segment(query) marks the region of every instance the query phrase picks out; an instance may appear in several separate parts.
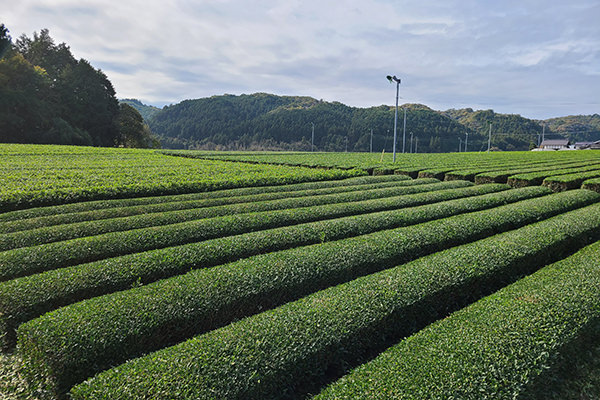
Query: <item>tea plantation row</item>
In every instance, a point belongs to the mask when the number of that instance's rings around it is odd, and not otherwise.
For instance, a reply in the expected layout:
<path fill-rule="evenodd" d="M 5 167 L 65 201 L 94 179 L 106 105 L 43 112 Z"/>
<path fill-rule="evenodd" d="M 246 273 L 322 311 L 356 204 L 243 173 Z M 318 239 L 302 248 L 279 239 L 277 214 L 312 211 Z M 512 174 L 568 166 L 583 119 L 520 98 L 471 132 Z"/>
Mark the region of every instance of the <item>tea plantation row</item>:
<path fill-rule="evenodd" d="M 446 161 L 450 168 L 432 162 L 422 167 L 404 165 L 406 174 L 371 176 L 360 170 L 308 169 L 285 175 L 243 181 L 244 164 L 228 162 L 238 176 L 234 186 L 189 186 L 180 190 L 140 189 L 85 201 L 80 191 L 70 202 L 54 197 L 58 204 L 32 208 L 55 200 L 29 201 L 24 194 L 0 215 L 0 365 L 0 394 L 10 399 L 94 399 L 307 398 L 525 398 L 551 392 L 562 360 L 581 353 L 582 346 L 600 338 L 600 298 L 597 294 L 600 229 L 600 194 L 585 189 L 556 193 L 538 184 L 519 188 L 484 181 L 507 180 L 516 169 L 523 174 L 542 174 L 550 167 L 584 175 L 594 171 L 596 161 L 583 155 L 565 157 L 557 154 L 540 157 L 515 156 L 520 166 L 492 155 L 481 172 L 472 153 Z M 95 160 L 97 171 L 112 169 L 109 162 Z M 200 170 L 212 163 L 188 158 Z M 48 159 L 65 152 L 50 148 Z"/>
<path fill-rule="evenodd" d="M 559 191 L 583 187 L 598 191 L 600 175 L 600 151 L 580 151 L 513 152 L 491 153 L 402 154 L 397 155 L 397 163 L 392 163 L 390 159 L 378 154 L 360 153 L 349 154 L 331 153 L 294 153 L 290 154 L 266 153 L 257 154 L 247 153 L 234 153 L 224 154 L 205 152 L 185 153 L 188 158 L 191 154 L 202 159 L 239 161 L 257 163 L 268 163 L 282 165 L 361 168 L 372 174 L 402 174 L 414 177 L 432 177 L 443 180 L 468 180 L 477 183 L 507 183 L 515 187 L 538 185 L 544 184 L 553 190 Z M 179 155 L 184 153 L 175 151 L 170 151 L 166 154 Z"/>

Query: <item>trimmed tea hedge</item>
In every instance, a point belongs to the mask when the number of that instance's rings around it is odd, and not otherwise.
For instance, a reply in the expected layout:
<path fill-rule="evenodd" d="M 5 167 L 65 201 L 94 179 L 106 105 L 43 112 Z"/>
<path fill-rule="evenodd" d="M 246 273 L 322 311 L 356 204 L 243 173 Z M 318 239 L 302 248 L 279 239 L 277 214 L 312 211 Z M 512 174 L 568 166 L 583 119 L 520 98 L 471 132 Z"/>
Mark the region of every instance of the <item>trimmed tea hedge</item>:
<path fill-rule="evenodd" d="M 597 201 L 600 195 L 585 190 L 552 195 L 403 228 L 259 256 L 220 268 L 193 271 L 186 275 L 128 291 L 93 299 L 59 309 L 20 326 L 18 333 L 20 351 L 33 375 L 53 384 L 58 392 L 67 390 L 69 386 L 102 369 L 124 360 L 229 322 L 234 319 L 344 281 L 398 264 L 432 252 L 485 237 L 491 234 L 511 229 Z"/>
<path fill-rule="evenodd" d="M 551 176 L 544 179 L 543 185 L 548 187 L 554 191 L 562 191 L 577 188 L 579 188 L 583 183 L 585 181 L 592 178 L 600 177 L 600 169 L 595 171 L 591 171 L 565 175 Z"/>
<path fill-rule="evenodd" d="M 142 398 L 165 399 L 174 398 L 185 399 L 218 398 L 271 399 L 301 397 L 324 381 L 340 374 L 350 366 L 361 362 L 393 341 L 423 326 L 456 304 L 461 305 L 481 295 L 493 291 L 524 273 L 529 272 L 562 255 L 600 233 L 600 205 L 596 204 L 528 227 L 440 253 L 310 295 L 302 299 L 240 321 L 183 343 L 143 357 L 103 373 L 71 390 L 72 399 L 133 399 Z M 549 296 L 558 314 L 554 319 L 581 326 L 586 312 L 595 306 L 597 316 L 600 302 L 597 292 L 600 273 L 588 264 L 587 271 L 595 270 L 581 288 L 577 287 L 578 279 L 561 273 L 561 280 L 565 279 L 578 295 L 594 299 L 582 301 L 584 306 L 574 304 L 561 305 L 560 300 L 571 297 L 556 290 Z M 537 305 L 519 309 L 519 325 L 506 318 L 501 328 L 492 323 L 486 324 L 485 335 L 472 337 L 494 338 L 494 333 L 503 328 L 511 342 L 518 346 L 520 335 L 510 335 L 511 328 L 524 327 L 533 320 L 527 311 L 533 308 L 541 311 L 541 317 L 552 313 Z M 444 333 L 443 345 L 462 342 L 461 324 L 474 326 L 489 314 L 483 310 L 477 315 L 472 315 Z M 512 346 L 497 347 L 511 358 L 506 367 L 522 361 L 517 354 L 511 354 Z M 449 351 L 442 360 L 470 365 Z M 535 303 L 536 298 L 516 298 L 512 292 L 513 303 Z M 449 382 L 454 380 L 453 368 L 440 368 Z M 48 349 L 36 342 L 31 348 L 40 353 Z M 424 349 L 437 340 L 435 335 L 423 344 Z M 473 382 L 464 379 L 462 386 L 476 386 Z M 543 332 L 553 325 L 542 321 Z M 548 335 L 556 341 L 560 336 L 553 332 Z M 28 359 L 28 365 L 35 365 L 39 360 Z M 539 352 L 531 351 L 531 358 L 539 357 Z M 428 377 L 424 367 L 419 376 Z M 579 309 L 579 313 L 571 311 L 571 305 Z M 419 352 L 414 352 L 416 360 L 420 360 Z M 474 353 L 471 346 L 463 349 Z"/>
<path fill-rule="evenodd" d="M 219 190 L 205 192 L 157 196 L 120 199 L 100 200 L 34 208 L 0 213 L 0 221 L 9 221 L 70 213 L 74 213 L 112 208 L 157 204 L 168 202 L 199 200 L 245 196 L 266 193 L 288 192 L 347 186 L 410 180 L 405 176 L 383 176 L 379 177 L 365 176 L 341 179 L 333 181 L 329 180 L 269 186 L 258 186 Z"/>
<path fill-rule="evenodd" d="M 442 392 L 445 398 L 464 399 L 484 399 L 545 398 L 544 389 L 536 382 L 561 358 L 587 350 L 579 346 L 578 341 L 590 334 L 597 336 L 600 329 L 600 269 L 597 264 L 600 257 L 600 241 L 566 259 L 553 264 L 430 326 L 396 345 L 371 362 L 360 367 L 323 391 L 316 399 L 414 399 L 437 398 Z M 573 221 L 571 225 L 577 225 L 580 221 Z"/>
<path fill-rule="evenodd" d="M 522 187 L 542 184 L 544 179 L 551 176 L 564 175 L 589 171 L 600 170 L 600 165 L 597 163 L 589 163 L 589 165 L 583 166 L 576 168 L 566 168 L 557 170 L 556 168 L 539 172 L 533 172 L 514 175 L 509 177 L 507 183 L 508 184 L 513 187 Z"/>
<path fill-rule="evenodd" d="M 583 182 L 582 188 L 595 191 L 600 193 L 600 178 L 595 178 L 593 179 L 589 179 Z"/>
<path fill-rule="evenodd" d="M 537 165 L 515 165 L 509 168 L 477 174 L 474 181 L 476 184 L 493 183 L 507 183 L 509 176 L 523 173 L 541 171 L 550 171 L 562 168 L 569 168 L 573 166 L 583 166 L 581 162 L 566 161 L 564 162 L 541 163 Z"/>
<path fill-rule="evenodd" d="M 393 187 L 374 188 L 370 185 L 362 185 L 366 187 L 351 192 L 328 194 L 316 194 L 304 197 L 285 198 L 276 200 L 247 202 L 236 204 L 197 208 L 187 202 L 169 203 L 161 204 L 162 212 L 153 211 L 148 214 L 73 223 L 28 230 L 0 235 L 0 252 L 15 248 L 32 246 L 113 232 L 123 231 L 154 226 L 161 226 L 208 218 L 247 213 L 279 210 L 330 204 L 343 203 L 375 198 L 380 198 L 441 189 L 449 186 L 444 186 L 436 180 L 415 180 L 408 182 L 412 185 L 393 184 Z M 463 181 L 462 186 L 468 186 Z M 184 209 L 178 210 L 182 205 Z"/>
<path fill-rule="evenodd" d="M 104 234 L 16 249 L 0 252 L 0 281 L 6 280 L 43 271 L 131 253 L 172 246 L 253 231 L 349 215 L 353 214 L 353 202 L 327 205 L 230 215 L 219 217 L 189 221 L 162 226 L 154 226 Z M 363 199 L 388 197 L 393 195 L 410 194 L 443 188 L 462 187 L 472 184 L 467 182 L 456 182 L 454 187 L 451 182 L 442 182 L 435 184 L 383 189 L 372 192 L 348 194 L 355 201 Z"/>
<path fill-rule="evenodd" d="M 7 233 L 39 228 L 48 226 L 87 221 L 130 216 L 142 214 L 207 207 L 301 197 L 318 196 L 322 195 L 376 189 L 390 187 L 418 185 L 437 182 L 433 180 L 411 180 L 405 179 L 371 183 L 362 176 L 359 181 L 354 179 L 345 185 L 336 185 L 328 181 L 331 186 L 314 185 L 318 188 L 301 189 L 293 186 L 289 191 L 268 191 L 279 187 L 266 187 L 264 191 L 254 194 L 243 194 L 242 190 L 235 190 L 215 192 L 209 192 L 200 194 L 175 196 L 165 196 L 143 199 L 148 201 L 155 200 L 151 203 L 125 206 L 130 202 L 134 203 L 140 199 L 115 200 L 108 208 L 106 202 L 94 202 L 98 209 L 76 212 L 64 212 L 70 209 L 74 209 L 76 204 L 82 207 L 82 203 L 71 204 L 67 206 L 48 207 L 34 210 L 48 212 L 55 211 L 55 214 L 30 218 L 0 222 L 0 233 Z M 207 197 L 209 193 L 213 194 L 213 197 Z"/>
<path fill-rule="evenodd" d="M 395 211 L 372 213 L 362 216 L 354 216 L 262 231 L 175 247 L 134 254 L 45 272 L 0 283 L 0 346 L 6 348 L 14 345 L 14 330 L 19 324 L 60 306 L 91 297 L 129 288 L 139 283 L 148 283 L 155 280 L 187 272 L 192 268 L 204 268 L 266 252 L 345 238 L 449 216 L 457 213 L 475 210 L 539 196 L 550 193 L 548 189 L 542 188 L 495 193 L 506 189 L 506 185 L 481 185 L 457 189 L 452 189 L 379 200 L 373 200 L 353 204 L 357 212 L 367 212 L 391 208 Z M 446 200 L 446 204 L 413 207 L 420 204 L 433 203 Z M 458 201 L 450 200 L 469 196 L 477 196 Z M 395 209 L 413 206 L 404 210 Z"/>
<path fill-rule="evenodd" d="M 581 166 L 585 164 L 585 161 L 568 160 L 547 162 L 549 160 L 541 161 L 533 161 L 533 160 L 517 162 L 514 159 L 513 162 L 498 163 L 490 165 L 483 165 L 481 164 L 448 172 L 445 176 L 444 180 L 466 180 L 473 181 L 477 183 L 484 183 L 499 182 L 506 183 L 506 179 L 517 171 L 538 171 L 551 169 L 555 170 L 559 167 Z"/>

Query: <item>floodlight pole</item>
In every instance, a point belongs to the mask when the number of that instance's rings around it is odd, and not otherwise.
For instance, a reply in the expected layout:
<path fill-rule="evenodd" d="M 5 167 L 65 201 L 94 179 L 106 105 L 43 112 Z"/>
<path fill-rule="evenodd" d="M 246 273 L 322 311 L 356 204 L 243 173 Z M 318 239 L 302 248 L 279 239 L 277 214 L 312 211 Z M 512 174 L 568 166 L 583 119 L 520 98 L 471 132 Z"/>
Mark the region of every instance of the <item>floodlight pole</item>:
<path fill-rule="evenodd" d="M 311 142 L 311 152 L 314 152 L 314 124 L 315 123 L 311 122 L 312 127 Z"/>
<path fill-rule="evenodd" d="M 403 131 L 403 151 L 401 152 L 405 153 L 406 132 L 406 107 L 404 107 L 404 114 Z"/>
<path fill-rule="evenodd" d="M 390 83 L 396 82 L 397 89 L 396 94 L 396 103 L 395 112 L 394 127 L 393 150 L 393 161 L 395 164 L 396 158 L 396 151 L 397 131 L 397 127 L 398 107 L 399 91 L 399 87 L 401 80 L 401 79 L 396 77 L 395 75 L 393 76 L 388 75 L 387 78 Z"/>

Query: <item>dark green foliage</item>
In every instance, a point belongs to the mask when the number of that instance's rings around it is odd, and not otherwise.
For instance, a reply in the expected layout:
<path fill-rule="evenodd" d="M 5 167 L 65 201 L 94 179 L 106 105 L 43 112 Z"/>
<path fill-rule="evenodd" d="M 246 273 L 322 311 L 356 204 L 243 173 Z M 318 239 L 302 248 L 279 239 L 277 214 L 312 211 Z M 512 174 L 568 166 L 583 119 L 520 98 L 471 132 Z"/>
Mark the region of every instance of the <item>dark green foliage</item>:
<path fill-rule="evenodd" d="M 126 147 L 149 148 L 160 147 L 160 144 L 157 138 L 153 137 L 148 126 L 144 121 L 139 112 L 131 106 L 125 103 L 119 103 L 119 114 L 117 122 L 118 122 L 120 134 L 119 143 L 122 143 Z"/>
<path fill-rule="evenodd" d="M 11 38 L 9 34 L 8 35 L 8 30 L 5 26 L 4 24 L 0 24 L 0 59 L 4 56 L 5 52 L 6 52 L 10 49 L 11 43 Z"/>
<path fill-rule="evenodd" d="M 596 113 L 592 115 L 574 115 L 549 119 L 544 121 L 547 127 L 546 132 L 553 132 L 562 136 L 570 139 L 571 143 L 580 142 L 591 142 L 600 140 L 600 115 Z"/>
<path fill-rule="evenodd" d="M 193 271 L 186 275 L 107 297 L 97 298 L 60 309 L 19 327 L 19 348 L 36 377 L 46 375 L 58 391 L 66 390 L 70 385 L 115 362 L 170 343 L 241 317 L 313 292 L 317 290 L 395 265 L 435 251 L 476 240 L 494 233 L 516 228 L 530 223 L 598 200 L 600 195 L 587 191 L 579 191 L 558 194 L 502 206 L 488 210 L 455 216 L 418 225 L 260 256 L 221 268 Z M 421 211 L 424 217 L 438 213 L 432 209 L 446 209 L 451 216 L 462 208 L 476 208 L 494 206 L 517 194 L 513 190 L 476 198 L 460 200 L 389 214 L 386 218 L 412 219 Z M 294 331 L 292 323 L 287 330 Z"/>
<path fill-rule="evenodd" d="M 448 309 L 490 292 L 564 254 L 571 248 L 598 237 L 600 225 L 600 206 L 595 205 L 508 233 L 435 254 L 389 270 L 367 276 L 317 293 L 210 332 L 183 343 L 145 356 L 103 373 L 71 390 L 73 399 L 132 399 L 142 398 L 165 399 L 202 399 L 206 398 L 251 399 L 301 398 L 320 384 L 366 359 L 392 342 L 430 322 Z M 598 270 L 590 265 L 584 271 L 595 270 L 592 278 L 585 279 L 583 285 L 578 286 L 579 279 L 569 278 L 569 274 L 561 274 L 554 282 L 561 286 L 560 279 L 568 281 L 564 286 L 587 298 L 573 310 L 559 300 L 580 296 L 565 295 L 556 287 L 551 296 L 539 294 L 545 299 L 552 298 L 550 312 L 543 307 L 516 307 L 516 321 L 507 318 L 500 324 L 487 323 L 479 336 L 473 335 L 473 339 L 490 338 L 490 345 L 498 329 L 505 329 L 517 345 L 521 336 L 511 334 L 511 328 L 525 328 L 530 321 L 537 320 L 551 339 L 543 343 L 550 348 L 559 337 L 542 318 L 535 319 L 526 311 L 539 309 L 543 316 L 557 314 L 555 320 L 568 321 L 567 326 L 585 325 L 584 312 L 598 307 Z M 458 332 L 472 321 L 492 321 L 484 307 L 477 315 L 472 315 L 444 333 L 443 346 L 466 340 Z M 500 340 L 495 345 L 508 355 L 507 369 L 525 362 Z M 24 335 L 34 330 L 32 324 L 23 327 L 24 341 L 35 353 L 42 354 L 48 347 L 36 348 L 37 342 Z M 451 351 L 439 361 L 458 364 L 464 362 Z M 457 378 L 450 368 L 443 368 L 443 377 L 453 383 Z M 517 298 L 514 292 L 508 298 L 513 303 L 528 304 L 528 298 Z M 37 359 L 28 364 L 53 368 L 51 364 Z M 353 261 L 344 252 L 339 258 L 346 265 Z M 434 337 L 422 342 L 424 350 L 438 338 Z M 386 383 L 362 380 L 362 387 Z M 56 325 L 67 336 L 71 333 L 66 326 Z M 430 394 L 448 393 L 434 386 Z M 465 380 L 463 386 L 477 386 L 477 382 Z M 541 353 L 533 351 L 528 353 L 534 360 Z M 413 352 L 415 360 L 421 361 L 421 353 Z M 533 279 L 539 289 L 546 283 Z M 496 301 L 495 305 L 504 310 L 503 301 Z M 422 370 L 418 377 L 426 378 L 430 375 Z M 491 374 L 483 362 L 481 370 Z M 519 205 L 504 206 L 516 210 Z M 473 347 L 465 346 L 474 355 Z M 422 399 L 435 396 L 415 396 Z M 360 395 L 347 398 L 366 398 Z"/>
<path fill-rule="evenodd" d="M 159 202 L 161 198 L 156 198 L 157 202 L 145 205 L 125 206 L 123 202 L 116 202 L 112 205 L 123 204 L 119 207 L 103 208 L 97 210 L 53 215 L 7 222 L 0 222 L 0 232 L 5 233 L 28 231 L 0 237 L 0 247 L 7 249 L 6 245 L 12 241 L 17 247 L 67 239 L 76 237 L 130 229 L 146 226 L 153 226 L 195 219 L 206 218 L 230 214 L 271 210 L 341 202 L 356 199 L 349 193 L 357 191 L 361 192 L 387 188 L 411 186 L 439 183 L 439 181 L 430 179 L 418 179 L 357 185 L 335 186 L 318 189 L 283 192 L 268 192 L 252 195 L 223 197 L 215 191 L 214 197 L 195 200 L 185 200 L 195 196 L 171 196 L 172 202 Z M 53 229 L 36 229 L 61 225 Z M 339 197 L 334 194 L 349 194 Z M 133 216 L 139 216 L 135 218 L 122 219 Z"/>
<path fill-rule="evenodd" d="M 143 104 L 142 102 L 136 99 L 119 99 L 119 103 L 128 105 L 136 109 L 142 117 L 145 122 L 148 122 L 156 113 L 160 111 L 160 109 L 156 107 Z"/>
<path fill-rule="evenodd" d="M 114 89 L 111 83 L 103 72 L 94 68 L 84 59 L 76 60 L 65 43 L 55 44 L 47 29 L 42 29 L 39 34 L 35 32 L 32 39 L 24 35 L 18 39 L 6 58 L 0 58 L 0 103 L 3 112 L 0 112 L 0 141 L 12 143 L 37 143 L 105 146 L 128 145 L 135 146 L 146 143 L 142 140 L 131 140 L 131 127 L 123 124 L 124 112 L 120 112 Z M 1 25 L 2 31 L 0 35 L 1 47 L 5 47 L 5 26 Z M 150 135 L 147 128 L 142 132 L 146 136 Z M 139 119 L 139 112 L 133 110 Z"/>
<path fill-rule="evenodd" d="M 159 134 L 166 148 L 199 148 L 211 150 L 230 150 L 253 149 L 311 151 L 311 122 L 315 125 L 315 148 L 321 151 L 370 151 L 370 130 L 373 129 L 373 151 L 379 153 L 383 150 L 392 151 L 394 108 L 386 106 L 373 107 L 364 109 L 347 106 L 338 102 L 326 102 L 307 97 L 278 96 L 262 93 L 237 96 L 228 95 L 185 101 L 165 108 L 153 116 L 150 122 L 151 129 Z M 456 135 L 464 135 L 467 129 L 450 118 L 421 105 L 407 104 L 407 132 L 419 138 L 419 152 L 454 151 Z M 409 152 L 409 142 L 405 150 Z"/>
<path fill-rule="evenodd" d="M 547 376 L 553 374 L 557 363 L 564 359 L 564 370 L 571 371 L 578 367 L 572 363 L 588 350 L 583 346 L 594 343 L 600 333 L 600 298 L 597 293 L 600 282 L 600 270 L 597 265 L 600 254 L 600 242 L 596 242 L 572 256 L 548 266 L 533 274 L 424 329 L 385 352 L 373 361 L 360 367 L 322 392 L 316 399 L 410 399 L 441 398 L 470 399 L 548 399 L 567 374 L 548 380 Z M 568 224 L 559 224 L 545 236 L 537 234 L 530 244 L 521 240 L 518 250 L 512 242 L 506 247 L 521 252 L 528 252 L 532 244 L 539 249 L 538 241 L 549 247 L 547 252 L 554 252 L 565 247 L 555 245 L 567 229 L 571 235 L 582 221 L 598 217 L 597 205 L 595 210 L 582 215 Z"/>
<path fill-rule="evenodd" d="M 468 141 L 469 145 L 468 151 L 486 151 L 488 146 L 489 124 L 492 123 L 492 139 L 491 146 L 504 151 L 529 150 L 530 142 L 537 143 L 538 135 L 542 134 L 542 127 L 538 121 L 531 120 L 515 114 L 502 114 L 496 113 L 492 110 L 480 110 L 474 111 L 468 107 L 467 109 L 451 110 L 444 111 L 443 114 L 455 120 L 477 135 L 473 141 L 470 134 Z M 459 141 L 455 139 L 455 144 Z"/>
<path fill-rule="evenodd" d="M 64 268 L 0 283 L 0 323 L 7 331 L 0 331 L 2 346 L 7 347 L 14 345 L 14 330 L 19 324 L 53 309 L 82 299 L 129 288 L 139 283 L 147 283 L 174 275 L 185 273 L 194 268 L 205 268 L 258 254 L 299 246 L 320 243 L 373 232 L 445 216 L 450 212 L 462 212 L 498 202 L 506 202 L 548 194 L 548 189 L 537 188 L 520 191 L 512 191 L 493 196 L 485 196 L 457 202 L 414 208 L 414 206 L 501 191 L 507 188 L 503 185 L 482 185 L 463 188 L 442 190 L 379 200 L 372 200 L 355 203 L 351 206 L 356 214 L 369 213 L 363 216 L 353 216 L 255 232 L 175 247 L 113 258 L 93 263 Z M 409 207 L 406 211 L 373 212 L 384 209 L 402 209 Z"/>
<path fill-rule="evenodd" d="M 51 106 L 52 94 L 50 88 L 50 79 L 43 69 L 33 67 L 19 52 L 0 59 L 0 141 L 5 143 L 16 142 L 26 143 L 36 139 L 36 134 L 52 129 L 53 118 L 56 114 L 55 108 Z"/>

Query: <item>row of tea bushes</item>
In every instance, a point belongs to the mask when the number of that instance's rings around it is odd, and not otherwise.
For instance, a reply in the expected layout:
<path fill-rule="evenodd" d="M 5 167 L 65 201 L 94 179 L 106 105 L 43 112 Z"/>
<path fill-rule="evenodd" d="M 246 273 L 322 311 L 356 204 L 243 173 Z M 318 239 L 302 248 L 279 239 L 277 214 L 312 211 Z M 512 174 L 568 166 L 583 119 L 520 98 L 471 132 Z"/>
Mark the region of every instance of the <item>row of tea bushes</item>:
<path fill-rule="evenodd" d="M 18 347 L 32 376 L 50 383 L 51 389 L 60 393 L 79 381 L 118 362 L 214 328 L 238 318 L 336 284 L 392 266 L 441 249 L 483 238 L 491 234 L 517 228 L 554 215 L 598 201 L 600 195 L 587 191 L 572 191 L 518 202 L 485 210 L 392 230 L 259 256 L 222 267 L 193 271 L 185 275 L 127 291 L 92 299 L 59 309 L 22 325 L 18 328 Z M 588 217 L 588 222 L 598 231 L 600 221 Z M 587 224 L 580 224 L 581 229 L 591 230 Z"/>
<path fill-rule="evenodd" d="M 464 399 L 512 399 L 521 398 L 536 399 L 547 398 L 547 394 L 552 391 L 552 378 L 544 378 L 563 360 L 572 364 L 578 352 L 589 351 L 584 346 L 588 336 L 598 339 L 600 328 L 600 270 L 597 263 L 600 258 L 600 242 L 596 242 L 570 257 L 548 266 L 529 276 L 426 328 L 386 351 L 374 360 L 358 368 L 324 390 L 314 399 L 413 399 L 438 398 L 441 393 L 447 398 Z M 547 251 L 555 252 L 554 246 Z M 581 217 L 588 220 L 589 214 Z M 574 225 L 581 223 L 573 220 Z"/>
<path fill-rule="evenodd" d="M 361 204 L 347 202 L 336 204 L 327 204 L 319 206 L 236 214 L 158 226 L 154 226 L 117 232 L 113 232 L 27 247 L 12 249 L 0 253 L 0 281 L 67 266 L 138 252 L 196 242 L 219 237 L 236 235 L 242 233 L 350 215 L 354 214 L 356 210 L 361 208 Z M 450 182 L 425 185 L 376 190 L 375 193 L 363 192 L 335 195 L 349 197 L 355 201 L 360 199 L 379 198 L 389 195 L 411 194 L 435 189 L 470 186 L 468 182 Z M 59 226 L 47 229 L 61 229 Z"/>
<path fill-rule="evenodd" d="M 29 209 L 0 214 L 0 233 L 6 233 L 60 224 L 159 212 L 242 203 L 347 192 L 380 188 L 401 185 L 407 186 L 434 182 L 430 180 L 411 180 L 406 177 L 400 176 L 374 177 L 365 176 L 335 181 L 313 182 L 298 184 L 263 187 L 254 187 L 178 195 L 85 202 Z"/>
<path fill-rule="evenodd" d="M 62 224 L 16 232 L 0 235 L 0 252 L 15 248 L 32 246 L 113 232 L 123 231 L 148 227 L 170 225 L 189 221 L 230 215 L 298 208 L 329 204 L 352 202 L 376 198 L 381 198 L 422 192 L 444 188 L 467 186 L 466 180 L 454 186 L 434 180 L 412 180 L 407 182 L 411 185 L 395 184 L 391 187 L 374 187 L 370 185 L 361 185 L 366 187 L 349 192 L 326 194 L 317 194 L 306 196 L 264 201 L 254 201 L 234 204 L 209 207 L 196 204 L 180 203 L 163 203 L 160 211 L 145 210 L 151 213 L 143 213 L 145 207 L 139 207 L 136 214 L 142 214 L 116 218 L 112 217 L 96 220 L 94 211 L 86 213 L 86 217 L 92 216 L 93 221 L 75 222 L 82 214 L 72 214 L 64 215 L 66 221 Z M 182 205 L 187 208 L 179 210 Z M 176 207 L 169 207 L 172 204 Z"/>
<path fill-rule="evenodd" d="M 528 186 L 541 185 L 546 177 L 557 176 L 557 171 L 561 175 L 565 175 L 575 173 L 595 171 L 600 170 L 600 163 L 590 163 L 585 166 L 574 168 L 562 168 L 558 171 L 554 168 L 551 170 L 547 170 L 540 172 L 534 172 L 518 174 L 509 177 L 507 181 L 508 184 L 513 187 L 521 187 Z"/>
<path fill-rule="evenodd" d="M 555 191 L 561 191 L 568 190 L 581 187 L 584 182 L 590 179 L 596 178 L 600 177 L 600 170 L 593 171 L 583 172 L 564 175 L 551 176 L 543 180 L 543 185 L 548 187 Z"/>
<path fill-rule="evenodd" d="M 112 258 L 92 263 L 57 269 L 0 283 L 0 341 L 5 348 L 14 345 L 14 331 L 19 324 L 51 310 L 83 299 L 130 288 L 134 285 L 145 283 L 187 272 L 191 269 L 209 267 L 258 254 L 300 246 L 325 242 L 423 222 L 433 219 L 485 208 L 548 194 L 549 190 L 541 187 L 507 191 L 505 185 L 480 185 L 363 202 L 352 204 L 356 212 L 369 214 L 327 220 L 215 239 L 197 243 Z M 394 211 L 372 212 L 380 209 L 389 209 Z"/>
<path fill-rule="evenodd" d="M 321 384 L 384 349 L 389 343 L 415 331 L 444 314 L 449 307 L 460 306 L 478 296 L 487 294 L 569 252 L 574 247 L 598 239 L 600 231 L 600 205 L 596 204 L 501 235 L 438 253 L 392 269 L 371 275 L 322 291 L 205 334 L 183 343 L 148 355 L 107 371 L 71 390 L 72 399 L 131 399 L 142 398 L 165 399 L 241 398 L 252 399 L 300 397 L 317 388 Z M 495 370 L 487 370 L 486 359 L 478 359 L 481 341 L 498 349 L 490 355 L 502 354 L 505 358 L 506 373 L 512 376 L 524 373 L 517 367 L 539 357 L 539 349 L 555 349 L 562 340 L 568 340 L 572 329 L 586 325 L 586 312 L 599 309 L 597 290 L 600 276 L 594 260 L 574 275 L 554 269 L 561 276 L 550 279 L 555 286 L 548 296 L 540 291 L 546 284 L 537 277 L 524 281 L 537 287 L 541 304 L 525 290 L 514 292 L 494 303 L 503 311 L 494 313 L 493 306 L 468 315 L 443 333 L 427 337 L 419 343 L 421 350 L 438 341 L 452 349 L 438 359 L 441 365 L 439 371 L 460 390 L 481 383 L 471 373 L 471 358 L 483 374 L 495 375 Z M 42 369 L 54 363 L 42 359 L 50 348 L 38 344 L 46 337 L 36 334 L 33 325 L 23 328 L 22 339 L 28 349 L 28 365 Z M 420 353 L 413 351 L 413 361 L 421 366 L 419 377 L 426 379 L 429 366 Z M 517 329 L 525 330 L 530 323 L 539 326 L 539 336 L 514 334 Z M 492 319 L 496 315 L 504 315 L 503 324 L 480 324 L 481 320 Z M 434 385 L 428 395 L 414 398 L 428 398 L 440 393 L 449 394 Z M 357 386 L 384 384 L 360 377 Z M 563 322 L 564 329 L 554 332 L 552 322 Z M 491 381 L 491 385 L 481 385 L 489 390 L 499 383 Z M 474 357 L 451 357 L 470 352 Z M 368 398 L 359 393 L 346 398 Z M 529 348 L 523 344 L 528 338 L 533 347 Z M 392 380 L 396 377 L 392 373 L 385 376 Z M 410 344 L 402 349 L 415 350 Z M 417 369 L 408 364 L 406 371 Z M 571 265 L 577 271 L 577 261 Z M 549 315 L 554 321 L 544 321 Z"/>

